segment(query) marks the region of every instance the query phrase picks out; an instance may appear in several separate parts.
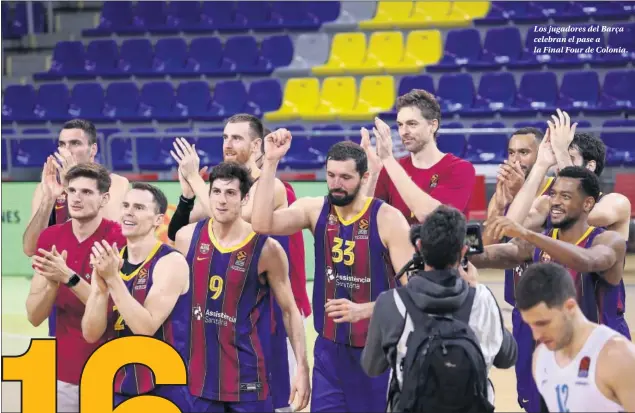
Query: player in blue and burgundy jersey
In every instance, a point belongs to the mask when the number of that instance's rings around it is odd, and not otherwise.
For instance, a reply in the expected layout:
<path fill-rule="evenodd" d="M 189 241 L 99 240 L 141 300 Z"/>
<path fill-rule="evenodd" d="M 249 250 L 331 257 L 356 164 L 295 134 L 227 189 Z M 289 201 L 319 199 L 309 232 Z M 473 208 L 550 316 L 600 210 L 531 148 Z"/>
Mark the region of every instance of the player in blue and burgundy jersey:
<path fill-rule="evenodd" d="M 567 167 L 560 171 L 552 190 L 550 201 L 551 209 L 550 216 L 553 227 L 542 234 L 531 231 L 506 217 L 499 217 L 490 224 L 488 230 L 493 232 L 496 239 L 505 236 L 514 238 L 510 243 L 485 246 L 485 253 L 469 258 L 479 268 L 510 268 L 531 258 L 536 262 L 556 262 L 566 267 L 574 279 L 578 292 L 578 302 L 586 317 L 593 322 L 604 324 L 630 338 L 630 332 L 624 316 L 623 305 L 621 298 L 623 269 L 626 246 L 620 233 L 590 226 L 587 219 L 600 193 L 599 179 L 588 169 L 581 167 Z"/>
<path fill-rule="evenodd" d="M 326 197 L 300 198 L 287 208 L 274 210 L 273 188 L 276 169 L 279 161 L 290 148 L 292 136 L 286 129 L 280 129 L 265 138 L 265 158 L 254 200 L 252 215 L 252 224 L 257 232 L 279 235 L 290 235 L 305 229 L 311 230 L 315 237 L 315 273 L 313 295 L 314 324 L 319 336 L 315 344 L 311 411 L 385 411 L 388 375 L 371 378 L 361 369 L 360 360 L 375 299 L 382 292 L 396 285 L 395 274 L 412 258 L 414 250 L 409 240 L 409 226 L 405 218 L 399 211 L 380 200 L 365 196 L 360 190 L 368 180 L 367 157 L 361 146 L 351 142 L 340 142 L 333 146 L 327 154 L 327 184 L 330 191 Z"/>
<path fill-rule="evenodd" d="M 295 399 L 294 408 L 299 411 L 307 405 L 310 395 L 304 331 L 301 316 L 295 305 L 288 276 L 288 260 L 280 244 L 268 236 L 255 233 L 250 225 L 241 216 L 252 182 L 249 171 L 238 163 L 217 164 L 210 173 L 209 205 L 212 218 L 185 226 L 176 235 L 176 246 L 187 258 L 191 271 L 190 285 L 191 323 L 188 371 L 189 389 L 193 397 L 191 410 L 199 412 L 235 411 L 248 412 L 273 411 L 270 388 L 268 364 L 271 360 L 271 308 L 270 295 L 272 292 L 282 311 L 282 317 L 298 363 L 290 398 Z"/>
<path fill-rule="evenodd" d="M 83 336 L 89 342 L 95 342 L 106 333 L 111 338 L 139 335 L 152 336 L 169 344 L 176 349 L 183 358 L 187 359 L 187 338 L 191 308 L 186 295 L 189 288 L 189 268 L 184 256 L 171 247 L 159 241 L 155 234 L 156 228 L 162 223 L 167 207 L 167 200 L 161 189 L 146 183 L 133 183 L 132 189 L 127 192 L 121 206 L 120 221 L 127 244 L 119 253 L 114 245 L 95 243 L 91 259 L 95 269 L 91 283 L 91 291 L 82 321 Z M 151 394 L 164 397 L 172 401 L 183 411 L 190 411 L 190 398 L 186 386 L 157 386 L 150 368 L 139 364 L 123 366 L 117 373 L 114 380 L 115 406 L 134 395 Z"/>

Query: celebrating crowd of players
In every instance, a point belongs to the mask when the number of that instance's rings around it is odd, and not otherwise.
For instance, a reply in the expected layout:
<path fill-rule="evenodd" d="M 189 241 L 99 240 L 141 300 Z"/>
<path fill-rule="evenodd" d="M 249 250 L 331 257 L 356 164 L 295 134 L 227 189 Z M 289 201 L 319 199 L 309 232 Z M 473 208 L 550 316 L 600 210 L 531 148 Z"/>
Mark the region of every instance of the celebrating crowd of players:
<path fill-rule="evenodd" d="M 223 133 L 224 162 L 211 168 L 206 184 L 195 145 L 177 137 L 172 154 L 177 163 L 182 194 L 167 231 L 175 245 L 162 244 L 154 234 L 167 210 L 168 200 L 158 187 L 145 183 L 131 183 L 94 162 L 97 149 L 95 126 L 83 120 L 67 121 L 60 134 L 58 151 L 47 160 L 33 199 L 33 214 L 24 235 L 24 252 L 33 259 L 34 274 L 26 304 L 29 321 L 36 326 L 48 319 L 50 335 L 57 337 L 58 412 L 79 412 L 79 385 L 82 368 L 92 352 L 105 341 L 131 335 L 149 335 L 173 345 L 187 364 L 187 386 L 155 385 L 152 372 L 143 365 L 125 365 L 114 378 L 115 405 L 139 394 L 155 394 L 171 400 L 184 412 L 303 410 L 311 400 L 311 411 L 385 411 L 389 373 L 369 378 L 360 363 L 374 304 L 379 294 L 409 280 L 395 275 L 415 254 L 409 237 L 410 225 L 421 221 L 442 203 L 466 213 L 476 177 L 473 165 L 453 155 L 440 152 L 436 144 L 441 117 L 439 105 L 429 93 L 417 89 L 397 99 L 399 136 L 410 155 L 398 160 L 393 157 L 391 127 L 376 118 L 373 148 L 368 130 L 361 129 L 361 146 L 347 140 L 336 144 L 326 154 L 327 196 L 296 199 L 291 186 L 275 177 L 278 165 L 293 143 L 288 130 L 266 131 L 258 118 L 243 114 L 229 117 Z M 531 359 L 538 340 L 558 357 L 559 340 L 545 319 L 531 313 L 540 297 L 524 298 L 524 307 L 516 308 L 515 290 L 530 262 L 555 262 L 567 268 L 575 282 L 576 300 L 584 317 L 630 339 L 630 333 L 624 318 L 625 292 L 622 280 L 631 203 L 622 194 L 601 194 L 598 177 L 604 168 L 605 147 L 599 139 L 576 132 L 567 114 L 559 111 L 550 121 L 545 135 L 536 129 L 520 129 L 509 141 L 509 159 L 500 167 L 495 194 L 489 206 L 484 253 L 469 258 L 477 268 L 506 268 L 505 300 L 514 306 L 513 331 L 519 350 L 516 368 L 519 404 L 528 412 L 540 412 L 541 399 L 551 401 L 536 385 Z M 315 270 L 312 302 L 307 299 L 302 230 L 311 230 L 315 239 Z M 600 396 L 622 408 L 635 408 L 620 389 L 598 379 L 593 385 Z M 312 313 L 317 334 L 311 385 L 307 360 L 304 319 Z M 632 347 L 616 345 L 612 348 L 624 357 L 623 370 L 635 378 L 635 353 Z M 605 332 L 602 344 L 614 338 Z"/>

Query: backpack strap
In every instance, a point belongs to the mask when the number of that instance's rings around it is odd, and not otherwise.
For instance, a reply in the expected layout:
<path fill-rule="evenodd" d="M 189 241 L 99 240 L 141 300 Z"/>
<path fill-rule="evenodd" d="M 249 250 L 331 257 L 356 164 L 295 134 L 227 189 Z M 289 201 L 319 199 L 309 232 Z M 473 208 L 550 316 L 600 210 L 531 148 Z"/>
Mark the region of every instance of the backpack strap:
<path fill-rule="evenodd" d="M 469 325 L 469 320 L 473 305 L 476 291 L 476 288 L 469 286 L 468 294 L 461 306 L 455 314 L 455 318 L 464 322 Z"/>
<path fill-rule="evenodd" d="M 401 299 L 406 309 L 405 319 L 409 314 L 414 325 L 420 325 L 428 321 L 428 316 L 420 309 L 416 306 L 405 287 L 397 287 L 396 291 Z"/>

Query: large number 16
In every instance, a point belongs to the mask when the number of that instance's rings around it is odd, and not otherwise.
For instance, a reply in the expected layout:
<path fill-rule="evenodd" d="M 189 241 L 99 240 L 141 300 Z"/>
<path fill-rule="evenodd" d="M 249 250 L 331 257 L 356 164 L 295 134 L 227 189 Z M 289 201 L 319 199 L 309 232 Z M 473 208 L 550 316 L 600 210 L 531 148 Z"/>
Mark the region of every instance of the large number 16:
<path fill-rule="evenodd" d="M 149 395 L 137 396 L 126 401 L 113 410 L 113 382 L 115 374 L 120 368 L 128 364 L 144 364 L 154 372 L 156 385 L 185 385 L 187 380 L 185 365 L 180 355 L 168 344 L 152 337 L 142 336 L 130 336 L 110 341 L 100 347 L 93 353 L 83 369 L 80 386 L 80 411 L 94 413 L 136 413 L 142 411 L 152 411 L 170 413 L 180 412 L 176 405 L 164 398 Z M 23 355 L 2 357 L 2 381 L 18 381 L 22 383 L 22 397 L 21 404 L 23 413 L 52 413 L 56 411 L 56 339 L 32 339 L 30 347 Z M 143 351 L 131 352 L 131 348 L 143 349 Z"/>
<path fill-rule="evenodd" d="M 351 265 L 354 263 L 355 257 L 353 250 L 355 246 L 355 241 L 344 240 L 336 236 L 334 239 L 335 244 L 332 249 L 332 257 L 334 263 L 338 263 L 343 261 L 345 265 Z M 342 244 L 346 245 L 343 251 L 342 249 Z"/>

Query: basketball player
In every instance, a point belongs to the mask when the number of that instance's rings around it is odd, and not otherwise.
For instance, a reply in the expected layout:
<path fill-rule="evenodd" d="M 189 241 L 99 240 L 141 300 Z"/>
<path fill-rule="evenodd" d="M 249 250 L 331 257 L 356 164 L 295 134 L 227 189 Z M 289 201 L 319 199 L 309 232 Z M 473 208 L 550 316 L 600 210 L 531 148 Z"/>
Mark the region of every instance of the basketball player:
<path fill-rule="evenodd" d="M 577 124 L 572 125 L 568 114 L 558 109 L 558 116 L 552 116 L 552 121 L 548 121 L 549 129 L 549 143 L 553 154 L 551 166 L 543 165 L 539 168 L 533 168 L 527 180 L 509 208 L 507 216 L 517 222 L 522 222 L 525 227 L 536 231 L 544 228 L 549 217 L 549 205 L 548 194 L 534 200 L 534 196 L 550 167 L 556 165 L 560 169 L 570 166 L 582 166 L 592 171 L 599 177 L 603 172 L 605 161 L 606 147 L 601 140 L 585 133 L 575 133 Z M 631 204 L 627 197 L 618 193 L 603 194 L 589 215 L 589 224 L 598 227 L 603 227 L 619 233 L 625 241 L 628 241 L 631 210 Z"/>
<path fill-rule="evenodd" d="M 497 180 L 496 191 L 489 204 L 488 211 L 488 220 L 490 221 L 499 216 L 505 216 L 507 210 L 513 199 L 522 187 L 525 180 L 536 163 L 545 156 L 539 157 L 539 152 L 540 143 L 544 136 L 538 128 L 523 128 L 516 131 L 511 137 L 508 144 L 508 157 L 504 164 L 500 166 Z M 531 372 L 531 351 L 523 351 L 515 365 L 517 384 L 518 404 L 526 411 L 530 413 L 536 413 L 540 411 L 540 397 Z M 512 332 L 517 343 L 524 348 L 531 348 L 535 345 L 530 328 L 523 322 L 519 310 L 514 307 L 512 311 Z M 532 262 L 530 260 L 522 264 L 505 270 L 504 298 L 510 305 L 515 306 L 515 287 L 523 270 Z M 538 197 L 549 193 L 555 179 L 545 176 L 536 195 Z M 492 231 L 483 231 L 483 242 L 485 245 L 500 242 L 492 238 Z M 507 242 L 511 239 L 505 238 L 501 242 Z"/>
<path fill-rule="evenodd" d="M 38 237 L 45 228 L 57 224 L 62 224 L 70 218 L 68 201 L 63 185 L 50 186 L 45 183 L 45 176 L 49 176 L 53 173 L 59 175 L 58 182 L 63 183 L 67 172 L 73 166 L 80 163 L 93 163 L 97 152 L 97 132 L 94 125 L 90 121 L 79 119 L 74 119 L 65 123 L 60 131 L 58 143 L 58 150 L 53 156 L 49 156 L 43 170 L 42 180 L 35 189 L 32 199 L 31 217 L 23 235 L 23 252 L 30 257 L 35 254 Z M 118 220 L 119 207 L 122 199 L 128 187 L 128 179 L 113 173 L 110 176 L 112 184 L 109 191 L 110 201 L 103 211 L 104 217 L 114 221 Z M 53 308 L 49 322 L 49 336 L 55 336 L 55 308 Z"/>
<path fill-rule="evenodd" d="M 624 317 L 623 306 L 620 300 L 626 245 L 620 234 L 603 228 L 590 226 L 588 222 L 588 216 L 599 196 L 599 180 L 594 173 L 584 167 L 567 167 L 560 171 L 552 189 L 550 218 L 553 228 L 546 230 L 544 234 L 533 232 L 506 217 L 498 217 L 490 225 L 490 229 L 498 239 L 504 236 L 515 238 L 510 243 L 486 246 L 483 254 L 471 256 L 470 260 L 478 268 L 511 268 L 533 257 L 533 262 L 556 262 L 567 267 L 575 281 L 579 305 L 587 318 L 594 322 L 604 324 L 630 338 L 630 332 Z"/>
<path fill-rule="evenodd" d="M 586 318 L 576 299 L 576 287 L 568 271 L 556 264 L 544 263 L 531 265 L 524 273 L 517 287 L 517 306 L 521 311 L 523 319 L 530 325 L 536 340 L 540 343 L 533 356 L 533 373 L 546 407 L 545 411 L 558 412 L 616 412 L 635 411 L 635 345 L 617 332 L 603 325 L 597 325 Z"/>
<path fill-rule="evenodd" d="M 209 201 L 212 217 L 182 228 L 176 235 L 176 247 L 186 256 L 191 268 L 190 296 L 192 301 L 189 371 L 189 388 L 193 398 L 191 410 L 199 412 L 232 411 L 252 412 L 273 411 L 270 389 L 269 375 L 271 324 L 271 305 L 269 295 L 271 289 L 282 311 L 285 328 L 291 340 L 297 363 L 297 371 L 287 405 L 294 401 L 294 410 L 302 410 L 308 403 L 310 394 L 304 332 L 301 316 L 294 303 L 289 281 L 287 257 L 279 243 L 266 235 L 256 234 L 242 216 L 241 208 L 247 204 L 251 183 L 250 172 L 238 163 L 223 163 L 213 168 L 210 174 L 210 190 Z"/>
<path fill-rule="evenodd" d="M 300 198 L 289 207 L 274 211 L 273 187 L 277 164 L 290 148 L 292 136 L 286 129 L 280 129 L 266 137 L 264 163 L 254 201 L 251 224 L 258 233 L 289 235 L 307 228 L 315 235 L 316 255 L 313 301 L 314 323 L 318 336 L 315 346 L 311 411 L 384 411 L 386 404 L 388 373 L 376 378 L 369 378 L 361 368 L 360 361 L 375 300 L 378 295 L 396 284 L 393 270 L 399 271 L 413 256 L 414 250 L 409 241 L 409 227 L 406 220 L 399 211 L 380 200 L 366 197 L 360 190 L 368 178 L 366 155 L 360 146 L 349 141 L 340 142 L 331 147 L 327 155 L 327 183 L 329 192 L 327 197 Z"/>
<path fill-rule="evenodd" d="M 449 153 L 444 153 L 439 150 L 436 140 L 441 118 L 441 109 L 433 95 L 424 90 L 415 89 L 398 98 L 396 104 L 399 134 L 406 149 L 411 154 L 396 161 L 391 152 L 384 160 L 379 160 L 365 144 L 371 172 L 367 189 L 367 195 L 383 200 L 401 211 L 411 224 L 422 222 L 425 216 L 441 204 L 450 205 L 467 214 L 469 203 L 475 182 L 475 170 L 472 164 Z M 374 133 L 375 137 L 386 143 L 392 140 L 390 126 L 376 117 Z M 362 139 L 369 143 L 368 132 L 362 127 Z"/>
<path fill-rule="evenodd" d="M 57 336 L 56 356 L 57 372 L 57 406 L 59 412 L 79 412 L 79 383 L 82 370 L 87 360 L 104 340 L 89 344 L 82 338 L 81 321 L 91 289 L 90 282 L 92 270 L 89 264 L 91 249 L 94 243 L 102 240 L 122 247 L 126 242 L 118 223 L 103 218 L 103 210 L 109 202 L 110 174 L 103 166 L 95 163 L 75 165 L 65 175 L 65 184 L 71 220 L 48 227 L 40 235 L 37 241 L 37 253 L 32 257 L 34 272 L 26 305 L 28 320 L 33 326 L 39 326 L 50 314 L 54 305 L 57 309 L 56 324 L 59 328 Z M 49 169 L 44 179 L 47 190 L 56 191 L 61 187 L 54 170 Z"/>
<path fill-rule="evenodd" d="M 91 289 L 82 321 L 83 337 L 90 343 L 97 342 L 107 331 L 112 338 L 140 335 L 152 336 L 171 345 L 186 359 L 186 341 L 189 320 L 184 320 L 191 310 L 185 299 L 189 286 L 189 267 L 183 255 L 168 245 L 160 242 L 155 235 L 156 228 L 162 223 L 168 202 L 162 191 L 153 185 L 135 182 L 126 195 L 121 207 L 120 220 L 127 244 L 119 253 L 117 246 L 96 242 L 91 255 L 91 262 L 96 270 L 93 274 Z M 185 386 L 156 386 L 152 372 L 144 365 L 132 364 L 119 369 L 114 380 L 116 406 L 130 397 L 148 393 L 164 397 L 174 402 L 183 411 L 189 411 L 189 395 Z M 108 320 L 109 297 L 113 299 L 112 317 Z"/>

